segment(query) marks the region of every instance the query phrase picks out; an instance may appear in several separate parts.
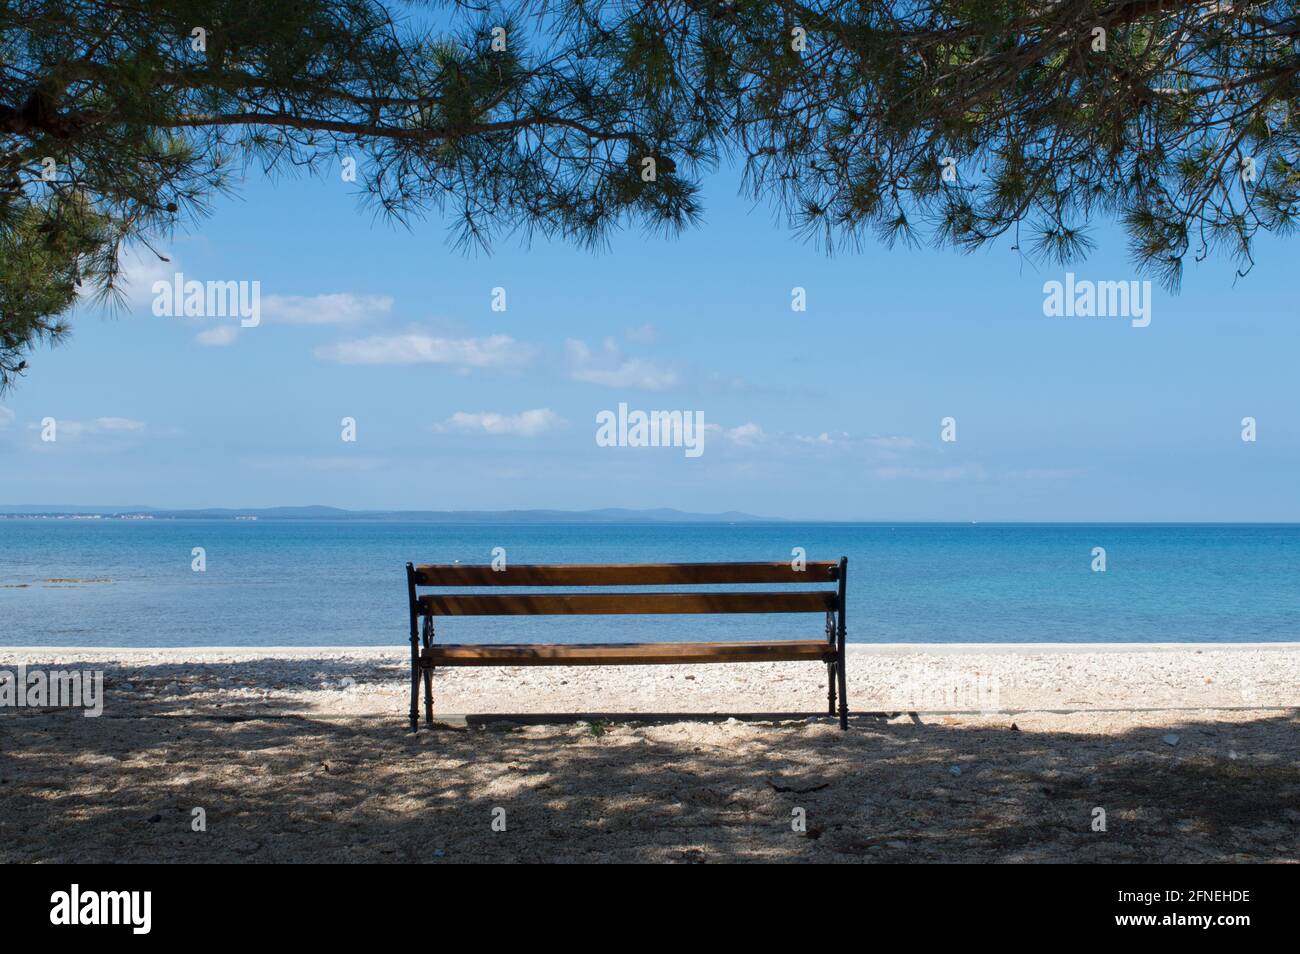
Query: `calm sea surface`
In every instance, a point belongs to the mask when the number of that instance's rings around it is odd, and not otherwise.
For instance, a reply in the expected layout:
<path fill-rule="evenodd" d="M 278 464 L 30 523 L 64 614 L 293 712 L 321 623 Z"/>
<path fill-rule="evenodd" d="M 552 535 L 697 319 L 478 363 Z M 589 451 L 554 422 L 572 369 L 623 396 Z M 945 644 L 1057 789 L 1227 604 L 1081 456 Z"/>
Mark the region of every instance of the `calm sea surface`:
<path fill-rule="evenodd" d="M 0 520 L 0 644 L 63 646 L 401 645 L 407 637 L 405 562 L 488 563 L 493 547 L 505 547 L 509 562 L 674 562 L 790 559 L 792 547 L 804 547 L 810 560 L 850 557 L 848 635 L 854 642 L 1300 641 L 1300 526 L 1130 525 L 881 525 L 875 524 L 611 525 L 448 525 L 370 521 L 42 520 Z M 438 638 L 465 642 L 738 639 L 774 634 L 819 636 L 822 619 L 802 616 L 467 618 L 439 622 Z M 191 571 L 192 547 L 206 548 L 207 571 Z M 1107 570 L 1091 571 L 1093 547 L 1105 547 Z"/>

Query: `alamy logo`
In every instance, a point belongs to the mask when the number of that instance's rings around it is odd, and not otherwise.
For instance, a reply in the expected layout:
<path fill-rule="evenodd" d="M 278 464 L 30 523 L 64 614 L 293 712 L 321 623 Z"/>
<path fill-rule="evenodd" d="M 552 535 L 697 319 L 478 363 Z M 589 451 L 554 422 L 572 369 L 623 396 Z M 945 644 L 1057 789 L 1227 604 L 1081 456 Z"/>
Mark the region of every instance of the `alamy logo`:
<path fill-rule="evenodd" d="M 69 891 L 56 891 L 51 896 L 50 923 L 61 926 L 92 925 L 130 925 L 136 935 L 148 934 L 151 929 L 151 891 L 82 891 L 77 883 L 73 883 Z"/>
<path fill-rule="evenodd" d="M 1067 272 L 1064 283 L 1053 280 L 1045 282 L 1042 290 L 1044 295 L 1043 314 L 1048 317 L 1120 317 L 1131 318 L 1132 327 L 1147 327 L 1151 321 L 1151 281 L 1106 281 L 1076 280 L 1074 272 Z"/>
<path fill-rule="evenodd" d="M 84 717 L 99 717 L 103 710 L 103 671 L 48 671 L 40 669 L 29 670 L 21 664 L 16 671 L 0 668 L 0 708 L 43 708 L 47 707 L 82 708 Z"/>
<path fill-rule="evenodd" d="M 619 403 L 617 413 L 605 409 L 596 414 L 596 444 L 601 447 L 684 447 L 686 458 L 696 458 L 702 455 L 704 447 L 704 416 L 702 411 L 629 411 L 627 403 Z"/>
<path fill-rule="evenodd" d="M 260 281 L 209 281 L 205 283 L 194 280 L 186 280 L 183 273 L 177 272 L 170 281 L 160 280 L 153 283 L 153 315 L 160 317 L 239 317 L 241 327 L 257 327 L 260 323 Z"/>

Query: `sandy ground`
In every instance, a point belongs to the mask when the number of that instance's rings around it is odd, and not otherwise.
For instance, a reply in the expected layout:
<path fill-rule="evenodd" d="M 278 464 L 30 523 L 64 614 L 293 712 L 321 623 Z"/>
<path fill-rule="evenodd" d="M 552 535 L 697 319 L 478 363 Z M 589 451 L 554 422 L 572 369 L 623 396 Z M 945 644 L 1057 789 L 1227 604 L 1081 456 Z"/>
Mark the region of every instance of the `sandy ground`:
<path fill-rule="evenodd" d="M 825 717 L 825 670 L 811 664 L 449 670 L 435 679 L 437 728 L 406 733 L 406 659 L 400 649 L 0 650 L 0 665 L 103 670 L 106 696 L 103 716 L 87 719 L 77 710 L 0 709 L 0 861 L 923 861 L 1300 861 L 1300 646 L 853 646 L 849 662 L 850 732 Z M 206 831 L 191 830 L 196 807 L 206 814 Z"/>

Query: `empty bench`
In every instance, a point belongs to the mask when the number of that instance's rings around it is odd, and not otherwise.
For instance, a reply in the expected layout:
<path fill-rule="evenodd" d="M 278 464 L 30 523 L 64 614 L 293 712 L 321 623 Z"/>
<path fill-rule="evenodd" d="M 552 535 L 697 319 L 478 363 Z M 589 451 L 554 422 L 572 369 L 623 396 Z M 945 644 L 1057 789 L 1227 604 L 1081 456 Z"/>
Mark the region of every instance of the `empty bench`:
<path fill-rule="evenodd" d="M 425 723 L 433 722 L 432 674 L 437 667 L 486 666 L 579 666 L 794 661 L 821 662 L 827 666 L 829 714 L 835 716 L 838 685 L 840 728 L 847 729 L 845 654 L 845 606 L 847 557 L 837 562 L 807 562 L 799 569 L 789 563 L 734 563 L 519 565 L 497 569 L 489 565 L 407 565 L 411 655 L 411 729 L 417 731 L 420 683 L 423 678 Z M 465 616 L 712 614 L 795 614 L 825 614 L 824 637 L 812 639 L 775 638 L 730 642 L 554 644 L 452 644 L 435 642 L 435 618 Z M 510 588 L 645 586 L 695 587 L 743 584 L 782 585 L 786 588 L 721 591 L 715 589 L 637 591 L 511 592 Z"/>

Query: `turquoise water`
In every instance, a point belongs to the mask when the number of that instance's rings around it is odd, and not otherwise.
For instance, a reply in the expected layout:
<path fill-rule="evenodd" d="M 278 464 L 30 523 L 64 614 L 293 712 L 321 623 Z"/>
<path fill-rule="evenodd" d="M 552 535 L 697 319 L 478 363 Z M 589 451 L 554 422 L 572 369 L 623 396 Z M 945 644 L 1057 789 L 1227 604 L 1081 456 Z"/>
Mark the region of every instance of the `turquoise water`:
<path fill-rule="evenodd" d="M 509 562 L 661 562 L 789 560 L 792 547 L 804 547 L 810 560 L 850 557 L 848 635 L 852 642 L 1039 642 L 1300 641 L 1300 526 L 1132 525 L 850 525 L 818 524 L 664 525 L 446 525 L 352 520 L 270 521 L 64 521 L 0 519 L 0 644 L 60 646 L 399 645 L 407 638 L 405 562 L 488 563 L 493 547 L 505 547 Z M 823 620 L 812 616 L 471 618 L 439 622 L 439 638 L 454 641 L 555 641 L 741 639 L 770 633 L 821 636 Z M 191 549 L 206 548 L 207 572 L 191 571 Z M 1091 571 L 1093 547 L 1106 548 L 1107 572 Z M 56 585 L 49 579 L 110 580 Z"/>

